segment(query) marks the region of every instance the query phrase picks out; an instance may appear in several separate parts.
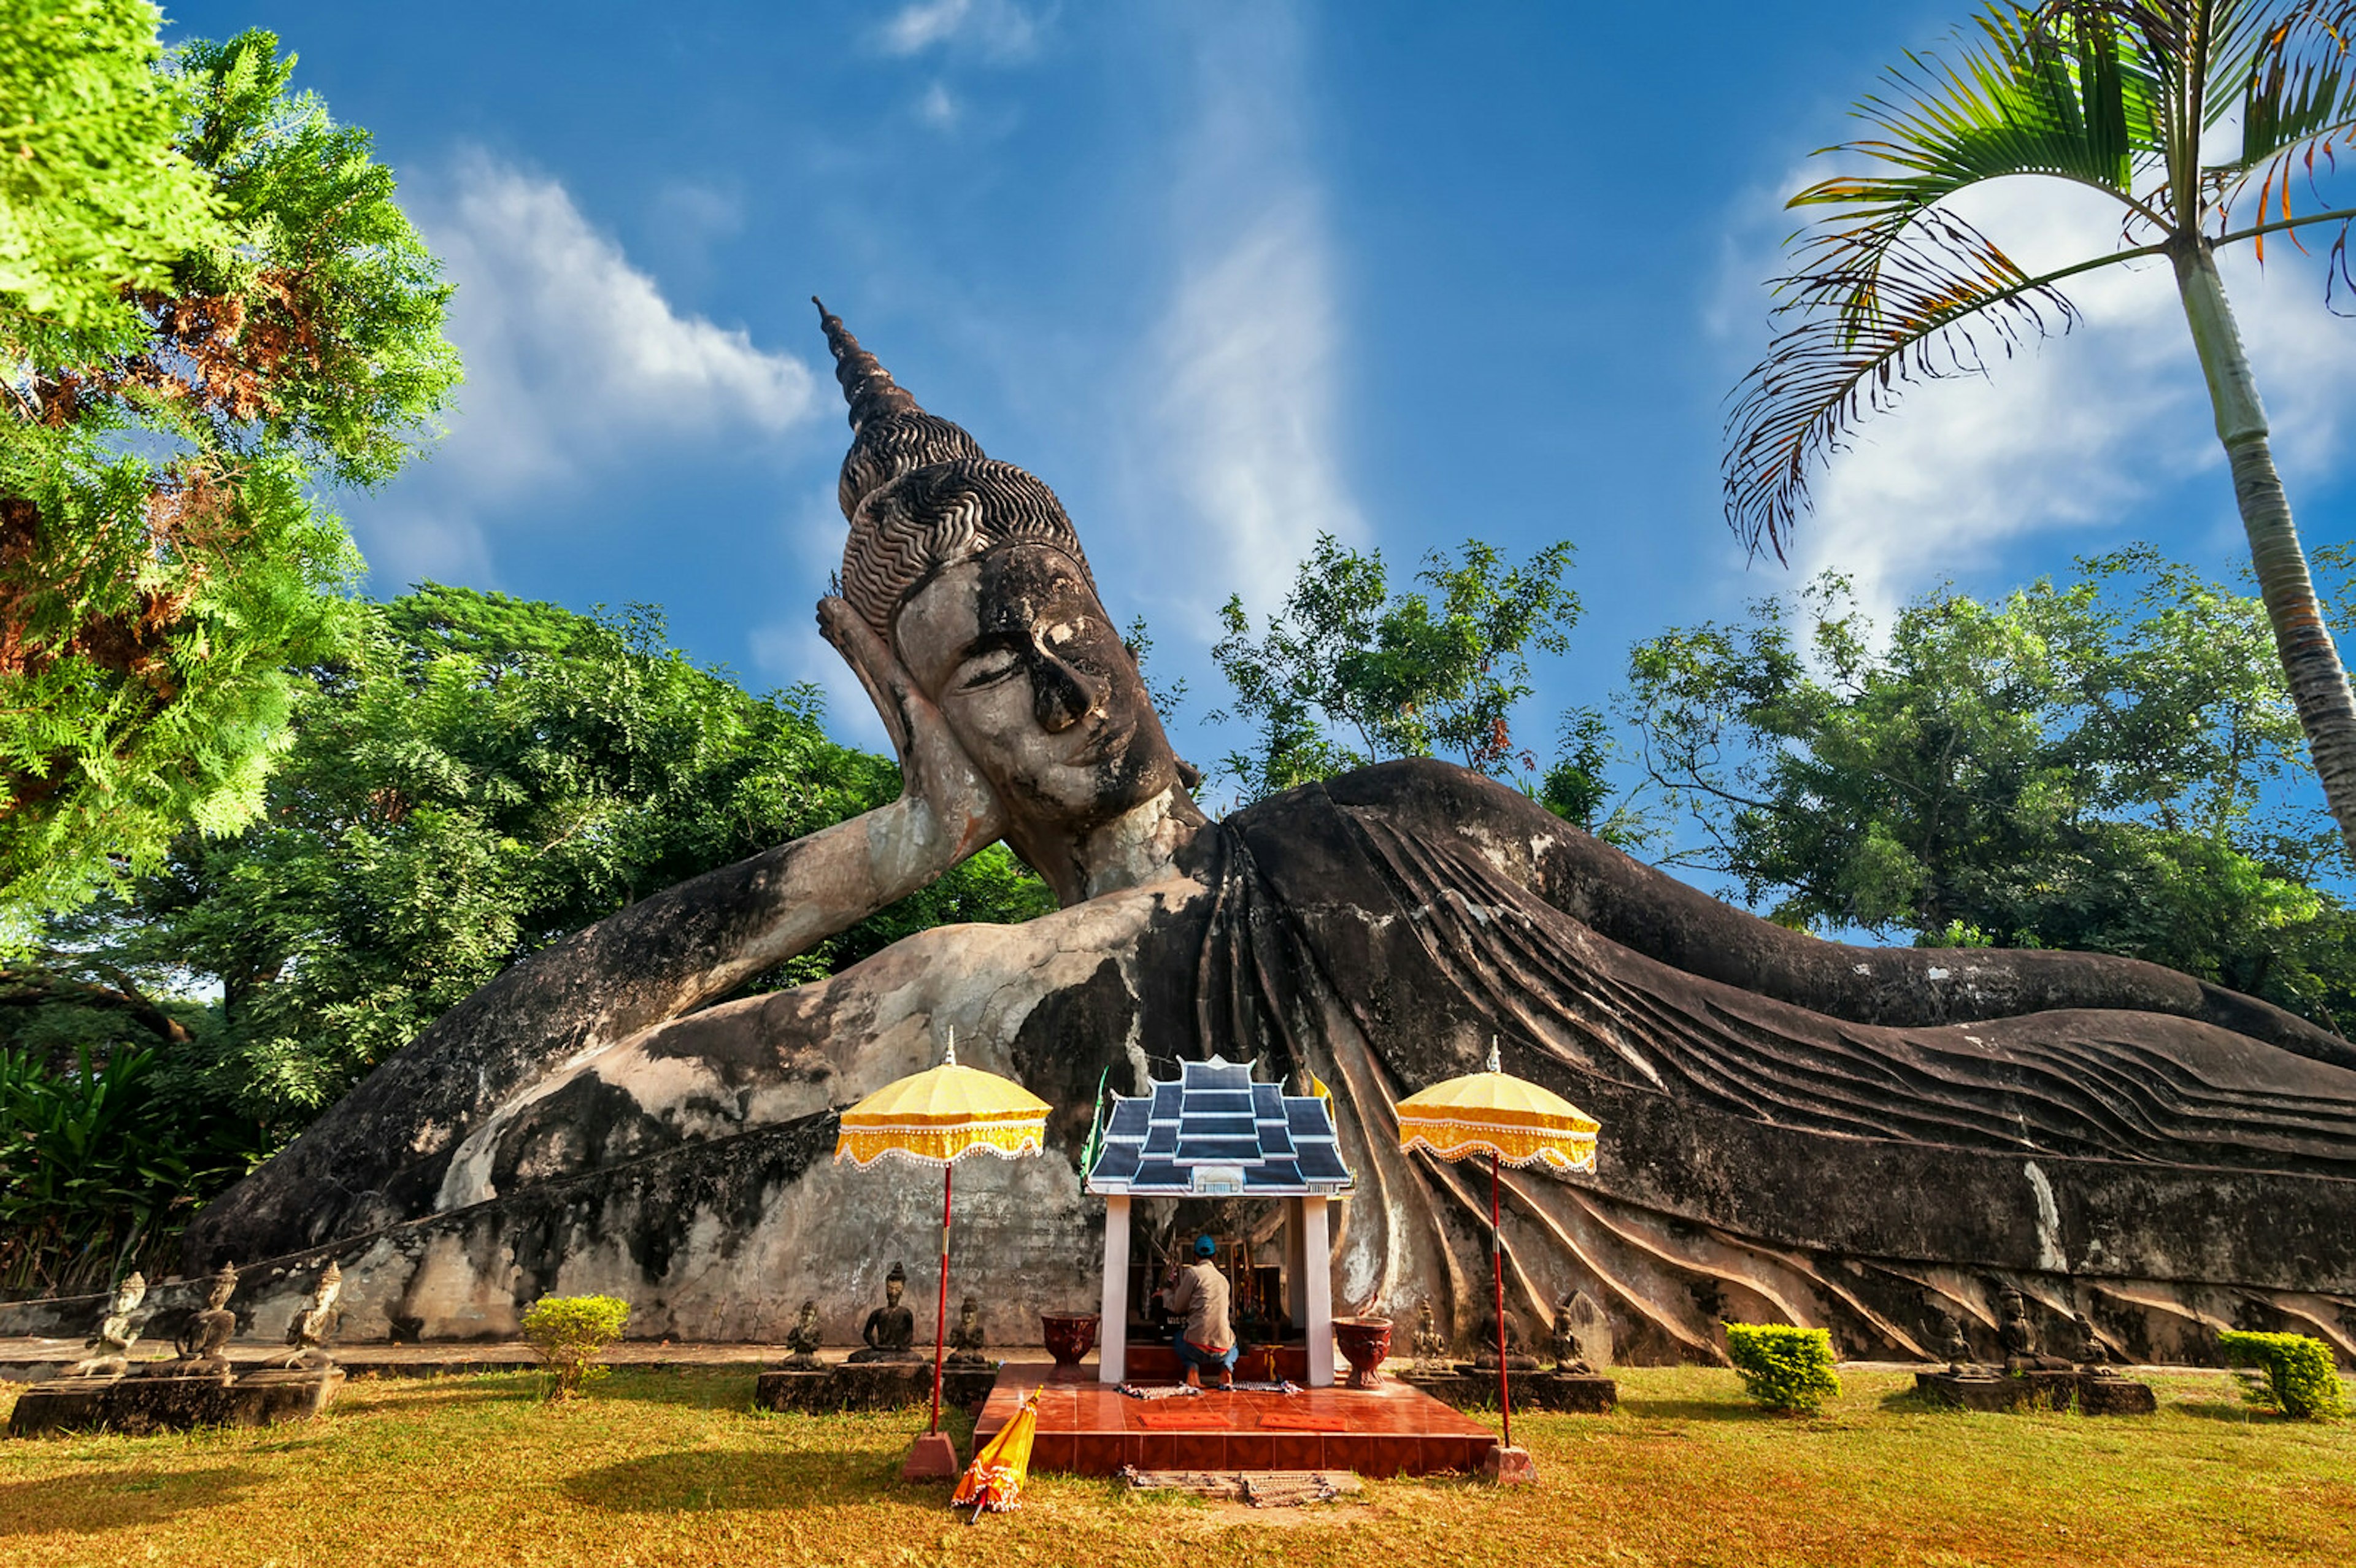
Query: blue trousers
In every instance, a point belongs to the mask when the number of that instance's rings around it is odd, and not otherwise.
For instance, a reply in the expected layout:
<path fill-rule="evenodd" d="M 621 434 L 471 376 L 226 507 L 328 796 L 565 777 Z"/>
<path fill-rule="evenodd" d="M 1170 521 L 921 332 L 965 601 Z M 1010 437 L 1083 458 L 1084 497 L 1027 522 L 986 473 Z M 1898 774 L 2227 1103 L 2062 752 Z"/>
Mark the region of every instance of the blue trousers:
<path fill-rule="evenodd" d="M 1192 1344 L 1182 1334 L 1173 1340 L 1173 1350 L 1183 1368 L 1190 1366 L 1207 1372 L 1226 1371 L 1233 1367 L 1239 1353 L 1239 1346 L 1232 1346 L 1221 1351 L 1207 1350 Z"/>

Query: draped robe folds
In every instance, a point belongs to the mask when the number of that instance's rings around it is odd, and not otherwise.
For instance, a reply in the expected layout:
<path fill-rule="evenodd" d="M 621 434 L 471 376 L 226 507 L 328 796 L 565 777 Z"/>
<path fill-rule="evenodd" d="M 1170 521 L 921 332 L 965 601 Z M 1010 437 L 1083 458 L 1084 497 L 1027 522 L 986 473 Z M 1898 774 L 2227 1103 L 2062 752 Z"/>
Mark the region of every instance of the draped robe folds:
<path fill-rule="evenodd" d="M 1080 1194 L 1076 1162 L 1099 1083 L 1127 1093 L 1181 1057 L 1256 1058 L 1269 1079 L 1308 1070 L 1330 1085 L 1356 1191 L 1341 1211 L 1333 1256 L 1336 1306 L 1409 1315 L 1424 1298 L 1462 1345 L 1487 1292 L 1487 1172 L 1398 1154 L 1391 1107 L 1402 1094 L 1481 1065 L 1494 1035 L 1507 1068 L 1559 1092 L 1602 1123 L 1594 1174 L 1506 1173 L 1507 1306 L 1532 1339 L 1575 1289 L 1606 1305 L 1623 1360 L 1719 1360 L 1719 1318 L 1828 1326 L 1845 1356 L 1931 1358 L 1948 1314 L 1993 1348 L 2000 1288 L 2022 1288 L 2051 1332 L 2083 1310 L 2123 1359 L 2213 1360 L 2216 1328 L 2268 1327 L 2317 1334 L 2356 1359 L 2356 1049 L 2266 1004 L 2137 961 L 2066 953 L 1851 948 L 1773 927 L 1618 854 L 1511 791 L 1444 763 L 1389 763 L 1255 804 L 1200 837 L 1170 882 L 1084 903 L 1024 925 L 925 932 L 818 986 L 720 1004 L 587 1048 L 562 1016 L 513 1025 L 495 1075 L 470 1061 L 465 1039 L 428 1031 L 312 1132 L 310 1153 L 264 1167 L 192 1230 L 191 1262 L 292 1253 L 343 1259 L 348 1311 L 432 1335 L 495 1331 L 543 1290 L 596 1288 L 631 1297 L 652 1333 L 774 1339 L 807 1296 L 848 1330 L 880 1284 L 879 1267 L 926 1234 L 924 1195 L 828 1165 L 834 1110 L 936 1056 L 935 1035 L 954 1023 L 961 1058 L 1013 1075 L 1057 1105 L 1049 1157 L 978 1174 L 958 1232 L 999 1344 L 1034 1339 L 1033 1312 L 1090 1301 L 1101 1206 Z M 580 978 L 518 995 L 593 994 Z"/>

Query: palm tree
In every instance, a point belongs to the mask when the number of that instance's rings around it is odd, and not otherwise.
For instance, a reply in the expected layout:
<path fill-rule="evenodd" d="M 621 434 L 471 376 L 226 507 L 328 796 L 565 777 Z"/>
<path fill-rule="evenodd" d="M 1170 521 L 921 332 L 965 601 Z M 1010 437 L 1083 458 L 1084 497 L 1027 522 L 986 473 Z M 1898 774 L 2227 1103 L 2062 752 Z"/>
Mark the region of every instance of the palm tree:
<path fill-rule="evenodd" d="M 2356 285 L 2348 251 L 2353 208 L 2320 208 L 2339 152 L 2356 149 L 2356 0 L 2051 0 L 2032 7 L 1991 4 L 1952 61 L 1912 54 L 1855 111 L 1878 134 L 1825 151 L 1863 161 L 1865 171 L 1820 180 L 1789 205 L 1826 210 L 1790 242 L 1794 265 L 1777 283 L 1779 332 L 1732 400 L 1723 476 L 1728 520 L 1754 553 L 1768 547 L 1782 560 L 1815 469 L 1840 449 L 1866 413 L 1890 409 L 1907 381 L 1987 371 L 1992 356 L 2076 319 L 2057 284 L 2081 272 L 2158 256 L 2170 261 L 2227 455 L 2263 600 L 2328 804 L 2351 855 L 2356 855 L 2356 701 L 2319 606 L 2270 449 L 2266 420 L 2213 257 L 2218 248 L 2248 240 L 2263 258 L 2266 237 L 2337 222 L 2325 290 Z M 2073 182 L 2113 198 L 2123 220 L 2118 248 L 2032 276 L 1951 208 L 1951 198 L 1986 182 L 2022 175 Z"/>

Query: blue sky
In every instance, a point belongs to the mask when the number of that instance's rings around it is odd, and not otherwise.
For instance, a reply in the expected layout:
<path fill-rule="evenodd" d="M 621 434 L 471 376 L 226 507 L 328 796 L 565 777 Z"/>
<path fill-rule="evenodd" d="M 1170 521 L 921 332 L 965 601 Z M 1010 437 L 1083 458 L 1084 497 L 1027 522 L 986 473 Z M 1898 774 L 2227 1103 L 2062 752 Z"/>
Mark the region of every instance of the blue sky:
<path fill-rule="evenodd" d="M 451 332 L 469 362 L 461 409 L 437 454 L 381 493 L 344 501 L 382 595 L 429 576 L 570 604 L 658 603 L 681 646 L 758 688 L 809 678 L 827 686 L 838 735 L 878 746 L 882 733 L 811 620 L 841 541 L 831 486 L 847 434 L 808 295 L 821 293 L 922 400 L 1053 485 L 1076 518 L 1112 613 L 1150 618 L 1159 674 L 1191 683 L 1173 736 L 1198 762 L 1232 744 L 1202 722 L 1222 692 L 1206 654 L 1226 594 L 1269 607 L 1319 530 L 1382 549 L 1398 567 L 1470 534 L 1520 552 L 1570 538 L 1587 616 L 1523 725 L 1542 744 L 1563 704 L 1609 700 L 1632 641 L 1842 568 L 1882 607 L 1945 579 L 1993 592 L 2138 538 L 2220 574 L 2239 559 L 2240 531 L 2174 293 L 2163 272 L 2109 275 L 2076 292 L 2089 322 L 1985 383 L 1944 383 L 1913 397 L 1826 478 L 1789 568 L 1745 561 L 1719 510 L 1720 400 L 1765 343 L 1764 292 L 1811 150 L 1851 133 L 1846 109 L 1902 50 L 1938 44 L 1968 7 L 1889 0 L 1634 6 L 912 0 L 901 4 L 289 5 L 279 0 L 174 5 L 168 37 L 273 27 L 338 118 L 367 126 L 459 288 Z M 2308 544 L 2346 540 L 2356 491 L 2356 324 L 2325 313 L 2319 264 L 2286 253 L 2228 272 Z M 2110 237 L 2098 209 L 2000 188 L 1974 213 L 2027 260 Z"/>

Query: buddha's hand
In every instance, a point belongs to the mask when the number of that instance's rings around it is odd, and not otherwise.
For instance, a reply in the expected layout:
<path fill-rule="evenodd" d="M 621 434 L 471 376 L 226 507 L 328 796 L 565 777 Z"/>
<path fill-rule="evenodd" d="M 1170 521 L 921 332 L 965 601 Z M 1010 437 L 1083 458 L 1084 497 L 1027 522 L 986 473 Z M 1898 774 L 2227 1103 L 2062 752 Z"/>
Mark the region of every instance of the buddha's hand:
<path fill-rule="evenodd" d="M 955 738 L 937 707 L 915 681 L 898 657 L 842 598 L 830 595 L 819 602 L 817 613 L 821 633 L 854 671 L 873 704 L 895 749 L 904 776 L 903 801 L 927 816 L 940 831 L 940 842 L 953 862 L 961 861 L 1000 837 L 1007 826 L 1006 813 L 996 792 Z"/>

